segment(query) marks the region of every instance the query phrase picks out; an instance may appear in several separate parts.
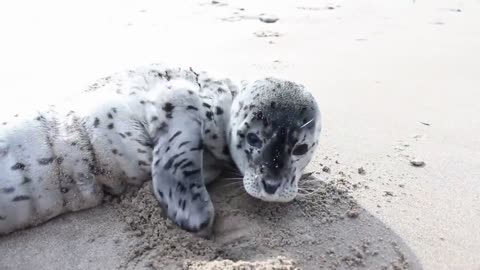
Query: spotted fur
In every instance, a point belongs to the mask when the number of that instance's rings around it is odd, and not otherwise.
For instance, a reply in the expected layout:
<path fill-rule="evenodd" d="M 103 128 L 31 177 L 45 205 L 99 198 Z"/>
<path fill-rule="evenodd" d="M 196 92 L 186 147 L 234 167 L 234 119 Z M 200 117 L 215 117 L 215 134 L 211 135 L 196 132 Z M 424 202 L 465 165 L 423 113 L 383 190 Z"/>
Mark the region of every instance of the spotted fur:
<path fill-rule="evenodd" d="M 154 193 L 166 215 L 180 227 L 191 232 L 200 232 L 210 229 L 214 218 L 214 209 L 205 185 L 217 178 L 221 172 L 221 164 L 233 161 L 244 174 L 244 187 L 251 195 L 268 201 L 288 201 L 294 197 L 299 175 L 308 162 L 316 146 L 320 127 L 319 112 L 313 97 L 296 84 L 272 79 L 260 80 L 239 89 L 229 80 L 216 80 L 201 72 L 196 72 L 192 69 L 168 68 L 158 65 L 149 66 L 122 72 L 99 80 L 86 91 L 68 101 L 31 113 L 22 113 L 0 122 L 0 234 L 40 224 L 60 214 L 90 208 L 100 204 L 105 193 L 121 194 L 128 185 L 139 185 L 152 178 Z M 280 183 L 273 193 L 272 184 Z M 270 94 L 278 90 L 281 95 Z"/>

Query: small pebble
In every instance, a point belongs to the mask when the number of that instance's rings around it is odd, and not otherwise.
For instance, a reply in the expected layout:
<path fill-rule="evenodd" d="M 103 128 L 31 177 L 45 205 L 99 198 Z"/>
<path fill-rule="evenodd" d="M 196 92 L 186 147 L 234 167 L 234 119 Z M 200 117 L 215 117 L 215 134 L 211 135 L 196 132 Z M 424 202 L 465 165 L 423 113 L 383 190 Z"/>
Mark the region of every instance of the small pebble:
<path fill-rule="evenodd" d="M 279 18 L 273 15 L 265 14 L 260 14 L 260 18 L 259 16 L 260 21 L 264 22 L 265 23 L 274 23 L 278 21 L 279 19 Z"/>
<path fill-rule="evenodd" d="M 359 167 L 361 168 L 358 168 L 358 173 L 361 175 L 365 175 L 366 173 L 365 169 L 363 167 Z"/>
<path fill-rule="evenodd" d="M 420 159 L 415 158 L 411 160 L 410 159 L 410 164 L 413 166 L 417 167 L 421 167 L 425 166 L 425 162 L 424 161 Z"/>
<path fill-rule="evenodd" d="M 324 166 L 322 169 L 323 172 L 330 173 L 331 171 L 329 167 L 328 166 Z"/>
<path fill-rule="evenodd" d="M 385 196 L 393 196 L 394 195 L 393 192 L 389 191 L 385 191 Z"/>

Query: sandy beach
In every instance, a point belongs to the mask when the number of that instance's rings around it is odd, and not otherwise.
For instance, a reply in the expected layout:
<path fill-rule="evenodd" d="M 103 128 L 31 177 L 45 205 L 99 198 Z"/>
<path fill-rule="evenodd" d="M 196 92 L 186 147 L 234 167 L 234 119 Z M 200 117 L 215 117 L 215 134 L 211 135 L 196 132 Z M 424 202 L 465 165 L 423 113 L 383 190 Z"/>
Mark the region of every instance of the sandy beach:
<path fill-rule="evenodd" d="M 239 188 L 218 180 L 210 188 L 218 215 L 212 240 L 200 239 L 176 228 L 163 218 L 147 183 L 139 190 L 131 190 L 120 198 L 107 198 L 101 207 L 58 217 L 43 225 L 0 238 L 0 270 L 147 269 L 386 269 L 480 269 L 480 76 L 480 2 L 476 0 L 438 1 L 431 0 L 390 2 L 377 0 L 342 1 L 295 0 L 291 1 L 196 1 L 92 1 L 29 1 L 0 3 L 0 114 L 15 113 L 42 103 L 49 103 L 84 89 L 97 78 L 122 69 L 150 63 L 162 63 L 202 69 L 219 76 L 248 80 L 271 76 L 297 81 L 309 88 L 319 100 L 323 116 L 323 128 L 319 148 L 302 184 L 303 194 L 290 204 L 267 204 L 241 194 Z M 279 19 L 272 23 L 261 22 L 260 16 Z M 413 162 L 424 162 L 424 166 L 414 166 Z"/>

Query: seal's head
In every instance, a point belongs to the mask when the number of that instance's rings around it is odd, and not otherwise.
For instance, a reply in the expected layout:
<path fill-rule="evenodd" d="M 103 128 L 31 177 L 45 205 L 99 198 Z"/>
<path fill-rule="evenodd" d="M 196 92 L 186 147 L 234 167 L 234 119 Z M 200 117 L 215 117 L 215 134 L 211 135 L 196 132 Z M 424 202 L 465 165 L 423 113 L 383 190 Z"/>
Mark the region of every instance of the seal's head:
<path fill-rule="evenodd" d="M 234 99 L 230 113 L 230 128 L 228 132 L 229 145 L 232 158 L 243 175 L 243 184 L 246 191 L 251 195 L 264 201 L 287 202 L 293 200 L 297 193 L 299 180 L 303 170 L 311 159 L 318 144 L 318 138 L 321 129 L 320 112 L 315 98 L 301 85 L 288 81 L 271 78 L 267 78 L 245 85 Z"/>

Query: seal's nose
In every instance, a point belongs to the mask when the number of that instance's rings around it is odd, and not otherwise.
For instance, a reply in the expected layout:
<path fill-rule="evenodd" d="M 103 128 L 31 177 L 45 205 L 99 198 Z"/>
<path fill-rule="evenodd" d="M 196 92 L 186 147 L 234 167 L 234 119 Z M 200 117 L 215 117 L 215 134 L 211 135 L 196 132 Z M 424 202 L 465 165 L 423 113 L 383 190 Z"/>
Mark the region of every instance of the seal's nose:
<path fill-rule="evenodd" d="M 274 183 L 264 180 L 262 180 L 262 185 L 265 192 L 271 195 L 274 194 L 280 185 L 280 183 L 272 182 Z"/>

